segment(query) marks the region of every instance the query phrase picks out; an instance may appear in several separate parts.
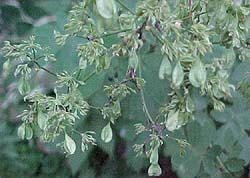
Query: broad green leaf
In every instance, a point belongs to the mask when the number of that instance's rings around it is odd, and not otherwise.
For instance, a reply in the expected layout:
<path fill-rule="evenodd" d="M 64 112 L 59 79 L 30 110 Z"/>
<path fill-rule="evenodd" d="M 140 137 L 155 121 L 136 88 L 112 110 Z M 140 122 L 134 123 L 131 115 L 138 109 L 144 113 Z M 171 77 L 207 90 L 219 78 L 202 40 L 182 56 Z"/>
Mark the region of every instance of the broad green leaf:
<path fill-rule="evenodd" d="M 151 176 L 160 176 L 162 173 L 161 166 L 160 168 L 159 164 L 151 164 L 149 168 L 148 169 L 148 175 Z"/>
<path fill-rule="evenodd" d="M 110 121 L 102 130 L 101 135 L 101 139 L 106 143 L 110 142 L 112 140 L 113 132 L 112 134 L 112 129 L 110 125 Z"/>
<path fill-rule="evenodd" d="M 47 125 L 48 119 L 46 115 L 46 114 L 39 110 L 38 113 L 37 118 L 37 122 L 40 129 L 45 130 Z"/>
<path fill-rule="evenodd" d="M 225 162 L 226 167 L 232 172 L 237 172 L 243 170 L 241 169 L 245 169 L 244 168 L 245 161 L 240 159 L 234 158 L 232 158 L 228 160 Z"/>
<path fill-rule="evenodd" d="M 196 60 L 193 65 L 189 73 L 189 79 L 191 83 L 194 87 L 199 87 L 204 86 L 204 84 L 206 80 L 206 70 L 204 66 L 200 60 Z"/>
<path fill-rule="evenodd" d="M 107 18 L 107 19 L 111 18 L 115 15 L 117 10 L 116 9 L 116 5 L 114 0 L 96 0 L 96 3 L 97 9 L 99 13 L 103 18 Z"/>
<path fill-rule="evenodd" d="M 174 69 L 173 70 L 172 77 L 172 81 L 175 87 L 179 87 L 182 83 L 184 79 L 184 72 L 182 67 L 179 61 L 178 61 Z"/>
<path fill-rule="evenodd" d="M 169 116 L 167 120 L 165 125 L 166 127 L 169 131 L 173 131 L 179 128 L 180 128 L 181 125 L 179 123 L 179 119 L 178 121 L 179 117 L 179 111 L 174 112 L 176 113 L 169 113 Z"/>
<path fill-rule="evenodd" d="M 191 147 L 187 147 L 185 151 L 186 151 L 185 155 L 183 156 L 179 154 L 181 153 L 176 153 L 171 157 L 171 161 L 173 169 L 175 170 L 180 178 L 194 178 L 198 173 L 200 169 L 201 164 L 201 160 L 202 158 L 200 154 L 195 149 L 191 149 Z"/>
<path fill-rule="evenodd" d="M 161 63 L 159 71 L 159 78 L 161 79 L 165 79 L 165 77 L 171 75 L 172 69 L 171 63 L 170 62 L 167 56 L 164 56 Z"/>
<path fill-rule="evenodd" d="M 65 133 L 65 136 L 64 147 L 67 153 L 70 154 L 70 155 L 75 153 L 76 149 L 76 145 L 73 139 L 67 135 L 66 131 Z"/>
<path fill-rule="evenodd" d="M 158 164 L 159 155 L 158 154 L 158 147 L 155 147 L 152 152 L 150 156 L 150 163 L 153 164 Z"/>

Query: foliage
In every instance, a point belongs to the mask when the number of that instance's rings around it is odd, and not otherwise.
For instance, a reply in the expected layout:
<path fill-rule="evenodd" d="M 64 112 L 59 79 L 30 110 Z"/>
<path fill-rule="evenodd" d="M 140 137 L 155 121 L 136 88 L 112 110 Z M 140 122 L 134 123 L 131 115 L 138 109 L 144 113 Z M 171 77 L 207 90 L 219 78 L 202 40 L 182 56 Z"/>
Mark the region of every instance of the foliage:
<path fill-rule="evenodd" d="M 132 146 L 138 157 L 130 156 L 126 161 L 127 165 L 139 173 L 144 166 L 142 157 L 147 158 L 148 176 L 159 176 L 163 173 L 159 161 L 161 153 L 171 156 L 172 165 L 179 177 L 187 178 L 200 177 L 241 177 L 244 168 L 250 161 L 249 153 L 250 141 L 248 133 L 250 128 L 249 111 L 247 107 L 248 85 L 241 75 L 243 71 L 241 65 L 248 65 L 249 53 L 250 1 L 226 0 L 221 1 L 207 0 L 170 1 L 162 0 L 140 0 L 128 3 L 117 0 L 85 0 L 74 5 L 70 11 L 63 31 L 51 28 L 50 33 L 54 31 L 56 44 L 69 51 L 54 54 L 56 48 L 53 42 L 37 42 L 35 36 L 17 44 L 6 41 L 2 50 L 4 56 L 7 60 L 4 64 L 4 72 L 8 74 L 10 66 L 15 66 L 14 74 L 18 79 L 18 92 L 24 96 L 24 102 L 29 106 L 19 116 L 23 121 L 17 132 L 22 139 L 30 140 L 38 137 L 45 142 L 56 142 L 70 158 L 77 154 L 80 147 L 84 155 L 77 165 L 72 165 L 72 169 L 78 171 L 80 163 L 91 157 L 91 151 L 96 145 L 113 158 L 114 140 L 125 140 L 129 146 L 127 154 L 132 154 Z M 34 79 L 40 71 L 46 72 L 53 77 L 55 82 L 52 91 L 48 92 L 39 90 L 39 84 Z M 57 67 L 53 70 L 46 68 L 45 64 L 56 66 L 61 63 L 64 57 L 65 64 L 61 68 Z M 141 165 L 130 165 L 135 158 L 141 161 Z M 48 43 L 50 48 L 43 45 Z M 39 38 L 39 32 L 35 33 Z M 65 48 L 69 44 L 71 48 Z"/>

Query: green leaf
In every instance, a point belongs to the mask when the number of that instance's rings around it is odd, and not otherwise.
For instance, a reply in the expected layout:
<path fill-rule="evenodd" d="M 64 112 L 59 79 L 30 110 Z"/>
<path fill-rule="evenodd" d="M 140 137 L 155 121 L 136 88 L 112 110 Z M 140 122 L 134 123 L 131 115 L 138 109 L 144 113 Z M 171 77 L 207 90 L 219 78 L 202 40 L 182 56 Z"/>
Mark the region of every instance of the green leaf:
<path fill-rule="evenodd" d="M 44 114 L 43 112 L 39 110 L 38 113 L 37 118 L 37 122 L 40 129 L 45 130 L 47 125 L 48 119 L 46 115 L 45 116 L 45 112 Z"/>
<path fill-rule="evenodd" d="M 196 60 L 193 65 L 189 73 L 189 79 L 191 83 L 194 87 L 199 87 L 204 86 L 206 79 L 206 70 L 204 66 L 200 60 Z"/>
<path fill-rule="evenodd" d="M 184 72 L 182 67 L 179 61 L 178 61 L 173 71 L 172 76 L 172 80 L 175 87 L 179 87 L 182 83 L 184 79 Z"/>
<path fill-rule="evenodd" d="M 30 125 L 26 124 L 25 125 L 25 137 L 28 141 L 29 140 L 33 137 L 33 131 Z"/>
<path fill-rule="evenodd" d="M 159 71 L 159 78 L 161 79 L 165 79 L 165 77 L 171 75 L 172 69 L 172 67 L 169 60 L 167 56 L 164 56 L 161 63 Z"/>
<path fill-rule="evenodd" d="M 201 156 L 195 149 L 191 149 L 191 147 L 187 147 L 186 152 L 184 156 L 180 155 L 180 153 L 175 153 L 171 158 L 171 162 L 174 170 L 176 170 L 180 178 L 194 178 L 198 173 L 200 169 L 201 163 Z"/>
<path fill-rule="evenodd" d="M 113 132 L 112 134 L 112 129 L 110 125 L 110 121 L 102 130 L 101 135 L 101 139 L 106 143 L 110 142 L 112 140 Z"/>
<path fill-rule="evenodd" d="M 17 131 L 18 136 L 22 139 L 25 139 L 25 123 L 22 123 L 19 127 Z"/>
<path fill-rule="evenodd" d="M 139 61 L 138 57 L 135 51 L 134 50 L 130 53 L 129 60 L 129 68 L 137 69 L 138 65 L 138 61 Z"/>
<path fill-rule="evenodd" d="M 158 146 L 154 148 L 150 156 L 150 163 L 153 164 L 157 164 L 158 162 L 159 157 L 158 152 Z"/>
<path fill-rule="evenodd" d="M 99 13 L 103 18 L 107 18 L 108 19 L 113 17 L 117 10 L 116 9 L 116 5 L 114 0 L 96 0 L 96 3 L 97 9 Z"/>
<path fill-rule="evenodd" d="M 193 112 L 195 109 L 194 101 L 191 99 L 192 98 L 188 96 L 186 100 L 186 110 L 189 112 Z"/>
<path fill-rule="evenodd" d="M 169 116 L 167 120 L 165 125 L 166 127 L 169 131 L 173 131 L 181 127 L 180 126 L 180 125 L 178 121 L 179 113 L 179 111 L 174 112 L 176 113 L 169 113 Z"/>
<path fill-rule="evenodd" d="M 148 175 L 151 176 L 160 176 L 162 173 L 162 171 L 159 165 L 160 164 L 151 164 L 149 168 L 148 169 Z"/>
<path fill-rule="evenodd" d="M 18 83 L 18 90 L 22 96 L 23 95 L 24 95 L 30 92 L 30 86 L 28 81 L 23 77 L 21 77 Z"/>
<path fill-rule="evenodd" d="M 75 153 L 76 149 L 76 145 L 73 139 L 67 135 L 66 131 L 65 134 L 65 136 L 64 147 L 67 153 L 71 155 Z"/>
<path fill-rule="evenodd" d="M 244 168 L 245 161 L 240 159 L 234 158 L 232 158 L 230 159 L 225 162 L 225 166 L 232 172 L 237 172 L 243 170 L 241 169 L 245 169 Z"/>

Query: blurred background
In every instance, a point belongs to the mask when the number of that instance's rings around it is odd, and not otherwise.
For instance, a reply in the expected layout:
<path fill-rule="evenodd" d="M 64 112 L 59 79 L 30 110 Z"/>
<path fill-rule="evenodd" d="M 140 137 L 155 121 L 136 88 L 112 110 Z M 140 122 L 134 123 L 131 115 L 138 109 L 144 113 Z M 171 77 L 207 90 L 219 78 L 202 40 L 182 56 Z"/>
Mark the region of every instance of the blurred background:
<path fill-rule="evenodd" d="M 148 163 L 144 158 L 136 158 L 131 146 L 136 142 L 134 131 L 132 130 L 134 122 L 124 124 L 125 120 L 117 124 L 118 127 L 115 140 L 110 144 L 103 144 L 98 137 L 101 146 L 95 147 L 91 147 L 86 153 L 82 153 L 79 148 L 76 154 L 67 158 L 60 148 L 54 143 L 49 144 L 43 143 L 37 139 L 33 139 L 29 141 L 22 141 L 17 136 L 17 128 L 22 121 L 16 116 L 22 112 L 27 106 L 17 91 L 17 84 L 13 72 L 14 68 L 8 73 L 4 72 L 1 67 L 0 70 L 0 127 L 0 178 L 92 178 L 96 177 L 105 178 L 118 177 L 120 178 L 147 177 L 147 169 Z M 53 30 L 62 31 L 67 19 L 67 13 L 70 9 L 73 3 L 78 2 L 73 0 L 0 0 L 0 48 L 5 40 L 9 40 L 14 43 L 18 43 L 22 40 L 26 39 L 31 35 L 35 35 L 38 42 L 44 46 L 49 46 L 59 62 L 52 66 L 45 66 L 56 71 L 62 71 L 67 65 L 67 70 L 71 71 L 78 65 L 76 53 L 74 53 L 74 44 L 80 41 L 73 40 L 62 48 L 57 48 L 53 36 Z M 103 82 L 107 82 L 107 73 L 89 81 L 92 85 L 83 89 L 86 95 L 91 97 L 93 103 L 98 102 L 102 103 L 106 100 L 102 96 L 102 87 L 98 83 Z M 45 73 L 39 72 L 35 78 L 38 84 L 37 87 L 49 93 L 53 88 L 53 80 Z M 100 115 L 95 116 L 95 112 L 89 115 L 97 118 L 94 123 L 89 119 L 79 122 L 77 127 L 81 129 L 85 127 L 92 127 L 99 132 L 105 124 Z M 170 169 L 170 160 L 162 156 L 160 161 L 161 165 L 165 165 L 163 169 L 163 177 L 176 178 L 175 174 Z M 5 62 L 0 51 L 0 66 Z M 113 71 L 110 75 L 117 75 L 117 71 Z M 80 144 L 80 138 L 74 138 L 79 140 Z M 98 100 L 94 99 L 98 97 Z"/>

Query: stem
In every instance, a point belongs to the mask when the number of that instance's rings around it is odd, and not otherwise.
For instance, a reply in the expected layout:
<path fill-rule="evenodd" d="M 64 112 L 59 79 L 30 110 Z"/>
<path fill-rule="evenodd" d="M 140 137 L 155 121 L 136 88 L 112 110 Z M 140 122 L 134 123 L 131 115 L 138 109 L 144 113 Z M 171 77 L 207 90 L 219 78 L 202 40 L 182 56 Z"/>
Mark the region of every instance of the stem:
<path fill-rule="evenodd" d="M 163 45 L 165 43 L 163 39 L 159 36 L 152 30 L 150 30 L 151 34 Z"/>
<path fill-rule="evenodd" d="M 204 14 L 205 14 L 209 13 L 206 11 L 205 12 L 201 12 L 201 13 L 195 15 L 194 18 L 198 17 Z M 181 19 L 182 20 L 186 20 L 192 18 L 192 16 L 188 16 Z"/>
<path fill-rule="evenodd" d="M 82 135 L 82 133 L 75 129 L 72 129 L 72 131 L 80 135 Z"/>
<path fill-rule="evenodd" d="M 56 77 L 57 77 L 57 74 L 51 71 L 50 71 L 47 69 L 43 67 L 36 61 L 30 61 L 37 65 L 38 68 L 43 70 L 48 73 Z"/>
<path fill-rule="evenodd" d="M 222 161 L 219 157 L 220 156 L 216 156 L 216 160 L 217 160 L 220 166 L 223 171 L 229 174 L 233 177 L 235 176 L 226 168 L 226 167 Z"/>
<path fill-rule="evenodd" d="M 127 28 L 129 29 L 124 29 L 111 32 L 107 33 L 104 32 L 104 34 L 97 37 L 97 38 L 101 38 L 110 36 L 125 32 L 132 30 L 132 28 Z"/>
<path fill-rule="evenodd" d="M 34 59 L 34 61 L 36 61 L 40 59 L 46 57 L 44 56 L 40 56 Z"/>
<path fill-rule="evenodd" d="M 141 100 L 143 108 L 143 110 L 146 115 L 148 119 L 149 123 L 154 124 L 154 122 L 151 116 L 147 107 L 147 105 L 145 99 L 144 93 L 142 87 L 140 90 L 141 98 Z M 139 69 L 139 77 L 142 78 L 141 63 L 140 56 L 139 58 L 139 63 L 138 61 L 139 65 L 138 63 Z"/>
<path fill-rule="evenodd" d="M 96 71 L 94 71 L 84 79 L 83 82 L 85 82 L 91 78 L 91 77 L 95 75 L 93 74 L 96 74 Z"/>
<path fill-rule="evenodd" d="M 116 0 L 116 2 L 126 10 L 130 12 L 131 14 L 135 15 L 135 13 L 122 2 L 120 1 L 122 0 Z"/>
<path fill-rule="evenodd" d="M 78 73 L 77 74 L 76 79 L 77 81 L 80 77 L 82 70 L 83 69 L 79 69 Z"/>

